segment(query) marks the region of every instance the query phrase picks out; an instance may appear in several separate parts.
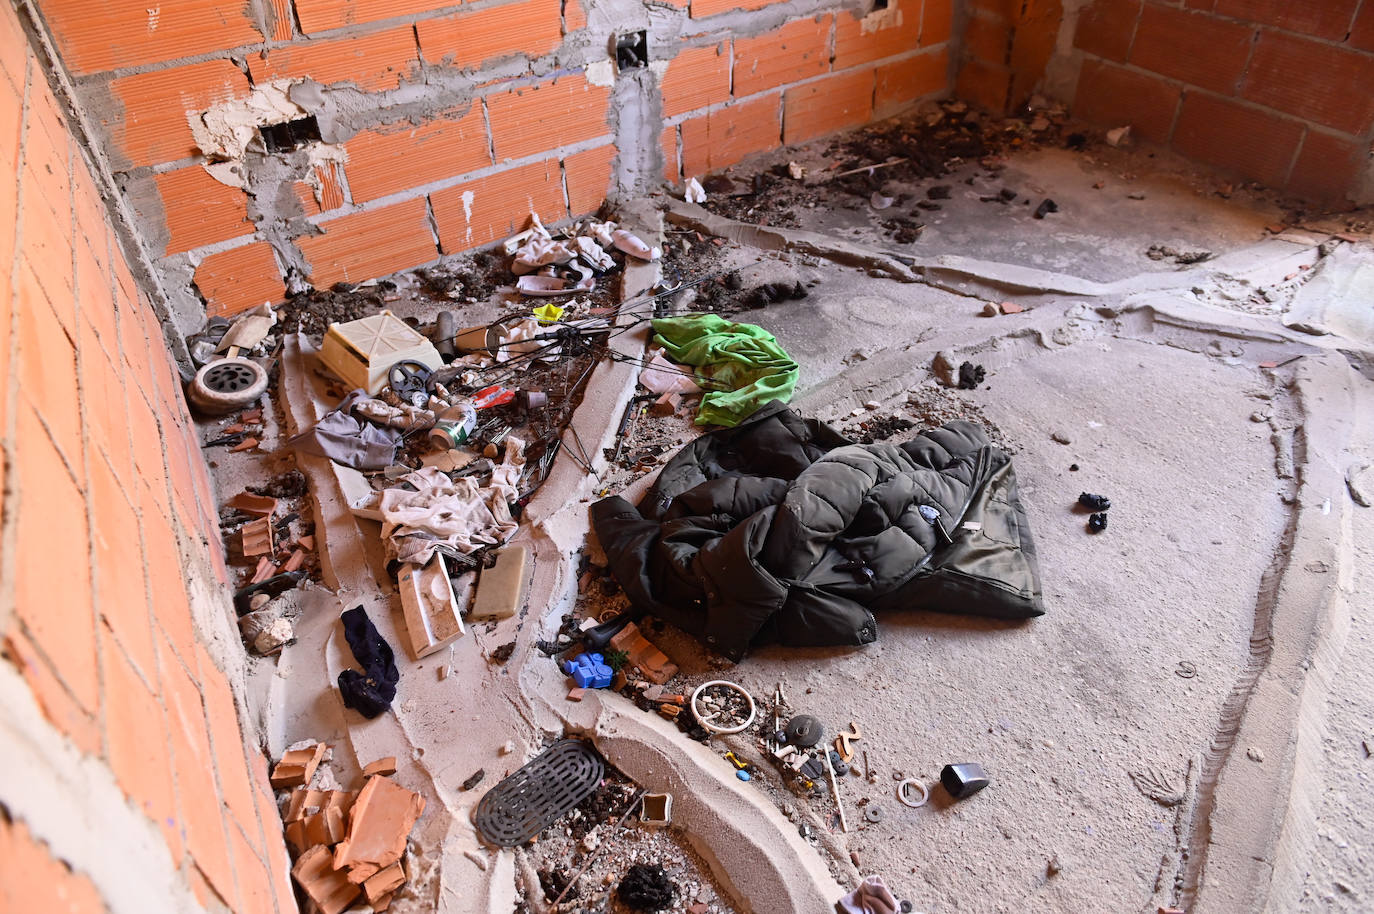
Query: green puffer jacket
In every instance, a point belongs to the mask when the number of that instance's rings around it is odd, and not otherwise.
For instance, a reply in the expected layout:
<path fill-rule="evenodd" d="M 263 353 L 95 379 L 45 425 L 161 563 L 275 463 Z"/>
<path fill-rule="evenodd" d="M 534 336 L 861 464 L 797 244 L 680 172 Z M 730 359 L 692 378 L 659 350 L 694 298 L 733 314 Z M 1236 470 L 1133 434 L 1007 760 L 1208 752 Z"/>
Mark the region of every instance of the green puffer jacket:
<path fill-rule="evenodd" d="M 709 433 L 687 445 L 671 459 L 637 508 L 618 496 L 595 503 L 591 519 L 612 571 L 636 608 L 674 623 L 729 658 L 740 660 L 751 645 L 774 642 L 792 646 L 859 645 L 877 640 L 876 610 L 924 609 L 1020 620 L 1044 614 L 1035 549 L 1008 454 L 990 445 L 978 425 L 957 420 L 902 444 L 856 445 L 816 420 L 805 420 L 775 400 L 736 427 Z"/>

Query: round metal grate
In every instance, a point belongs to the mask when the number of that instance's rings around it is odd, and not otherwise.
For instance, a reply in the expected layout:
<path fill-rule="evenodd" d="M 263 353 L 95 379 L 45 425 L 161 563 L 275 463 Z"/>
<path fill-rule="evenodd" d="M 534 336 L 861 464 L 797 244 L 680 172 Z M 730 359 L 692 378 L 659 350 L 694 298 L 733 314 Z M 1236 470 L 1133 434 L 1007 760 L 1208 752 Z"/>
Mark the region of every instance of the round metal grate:
<path fill-rule="evenodd" d="M 546 827 L 559 819 L 596 789 L 604 773 L 604 761 L 589 744 L 579 740 L 568 739 L 557 742 L 492 788 L 478 804 L 475 815 L 476 826 L 483 839 L 498 846 L 514 847 L 527 842 Z"/>
<path fill-rule="evenodd" d="M 257 374 L 248 365 L 228 363 L 211 367 L 205 374 L 202 380 L 205 386 L 210 390 L 221 393 L 231 393 L 246 389 L 256 382 Z"/>

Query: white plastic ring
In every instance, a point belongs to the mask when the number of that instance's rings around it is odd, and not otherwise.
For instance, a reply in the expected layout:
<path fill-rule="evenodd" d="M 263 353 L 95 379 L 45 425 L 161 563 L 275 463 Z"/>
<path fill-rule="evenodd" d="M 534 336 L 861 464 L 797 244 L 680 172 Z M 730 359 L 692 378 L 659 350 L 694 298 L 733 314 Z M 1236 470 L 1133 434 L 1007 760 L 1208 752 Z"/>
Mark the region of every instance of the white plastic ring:
<path fill-rule="evenodd" d="M 898 783 L 896 789 L 896 794 L 899 801 L 910 808 L 919 808 L 925 805 L 929 797 L 928 789 L 924 783 L 914 778 L 908 778 Z M 913 786 L 919 790 L 920 796 L 919 800 L 912 800 L 907 793 L 908 786 Z"/>
<path fill-rule="evenodd" d="M 756 715 L 756 709 L 752 697 L 747 690 L 735 683 L 723 680 L 714 680 L 702 684 L 692 693 L 690 706 L 693 716 L 701 727 L 714 734 L 723 735 L 735 734 L 743 731 L 751 725 Z M 746 721 L 734 727 L 724 728 L 705 720 L 702 712 L 698 709 L 697 702 L 699 697 L 705 690 L 717 686 L 733 690 L 744 696 L 748 706 L 749 712 Z"/>

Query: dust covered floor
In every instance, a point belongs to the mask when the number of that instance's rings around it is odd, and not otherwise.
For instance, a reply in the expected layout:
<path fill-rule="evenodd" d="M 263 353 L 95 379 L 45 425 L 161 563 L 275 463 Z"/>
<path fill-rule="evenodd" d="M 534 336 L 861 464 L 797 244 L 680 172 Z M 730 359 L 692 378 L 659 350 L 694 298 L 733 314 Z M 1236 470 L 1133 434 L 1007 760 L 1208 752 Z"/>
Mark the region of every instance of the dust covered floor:
<path fill-rule="evenodd" d="M 1274 609 L 1269 591 L 1305 505 L 1305 427 L 1337 393 L 1370 406 L 1370 380 L 1351 370 L 1342 388 L 1298 388 L 1302 364 L 1338 347 L 1357 368 L 1369 364 L 1364 343 L 1280 334 L 1289 307 L 1337 249 L 1369 255 L 1369 216 L 1326 217 L 1133 148 L 1113 148 L 1048 113 L 1002 123 L 947 105 L 913 120 L 809 145 L 708 183 L 707 211 L 752 223 L 813 230 L 915 266 L 958 262 L 959 279 L 937 271 L 914 283 L 810 253 L 758 250 L 668 221 L 664 273 L 691 284 L 673 304 L 765 326 L 802 366 L 794 408 L 832 423 L 853 439 L 898 441 L 956 417 L 981 422 L 1014 459 L 1039 550 L 1047 614 L 1022 626 L 918 611 L 881 615 L 879 642 L 858 650 L 757 650 L 737 666 L 714 657 L 672 626 L 646 622 L 644 631 L 682 670 L 669 689 L 683 695 L 707 679 L 728 678 L 750 689 L 763 714 L 747 733 L 706 742 L 728 776 L 731 750 L 753 776 L 733 789 L 763 793 L 842 886 L 875 872 L 919 912 L 1147 910 L 1189 903 L 1199 890 L 1189 862 L 1207 849 L 1206 812 L 1228 758 L 1259 767 L 1290 764 L 1238 743 L 1230 712 L 1268 656 L 1254 638 Z M 605 836 L 622 806 L 616 801 L 556 824 L 513 858 L 480 849 L 465 818 L 478 795 L 542 748 L 562 710 L 521 701 L 560 676 L 550 656 L 575 645 L 580 619 L 626 608 L 594 542 L 566 554 L 575 595 L 534 605 L 512 625 L 478 625 L 450 656 L 404 661 L 394 725 L 375 726 L 338 707 L 329 692 L 341 659 L 330 611 L 356 601 L 312 584 L 273 601 L 301 621 L 296 642 L 258 664 L 262 729 L 273 750 L 307 736 L 348 744 L 361 762 L 388 751 L 407 759 L 399 776 L 436 799 L 411 848 L 435 876 L 396 900 L 393 911 L 547 910 L 569 873 L 605 844 L 565 911 L 622 910 L 611 885 L 631 862 L 664 862 L 683 889 L 667 910 L 737 910 L 728 878 L 694 851 L 712 836 L 645 830 L 632 820 L 621 835 Z M 1288 825 L 1285 839 L 1311 851 L 1301 866 L 1276 860 L 1275 892 L 1296 910 L 1367 910 L 1374 892 L 1367 762 L 1374 735 L 1367 581 L 1351 570 L 1370 514 L 1336 488 L 1320 495 L 1345 523 L 1339 641 L 1331 687 L 1306 725 L 1320 729 L 1323 777 L 1305 785 L 1315 812 Z M 316 294 L 293 304 L 306 331 L 384 306 L 425 324 L 441 306 L 460 311 L 460 326 L 497 316 L 504 265 L 479 254 L 383 286 Z M 839 790 L 851 831 L 841 831 L 828 785 L 805 786 L 764 751 L 779 684 L 786 697 L 779 714 L 814 713 L 831 737 L 855 724 L 864 735 Z M 632 405 L 624 431 L 601 454 L 591 494 L 638 493 L 679 446 L 697 434 L 690 397 L 670 416 Z M 291 469 L 278 417 L 267 409 L 259 452 L 215 453 L 221 494 Z M 933 785 L 925 807 L 907 808 L 894 792 L 903 777 L 934 785 L 944 763 L 979 761 L 993 778 L 990 789 L 957 803 Z M 987 377 L 972 391 L 942 384 L 931 365 L 937 356 L 982 364 Z M 1094 536 L 1075 500 L 1082 491 L 1110 496 L 1109 529 Z M 1374 455 L 1368 423 L 1353 426 L 1341 462 Z M 658 717 L 657 706 L 629 684 L 619 713 Z M 309 536 L 306 501 L 292 503 L 292 537 Z M 397 601 L 382 584 L 383 627 L 399 629 Z M 617 404 L 599 404 L 613 429 L 625 413 Z M 1296 731 L 1297 718 L 1276 713 L 1273 728 Z M 565 513 L 584 517 L 586 497 L 575 496 Z M 206 440 L 221 437 L 229 421 L 206 424 Z M 484 785 L 460 788 L 481 767 Z"/>

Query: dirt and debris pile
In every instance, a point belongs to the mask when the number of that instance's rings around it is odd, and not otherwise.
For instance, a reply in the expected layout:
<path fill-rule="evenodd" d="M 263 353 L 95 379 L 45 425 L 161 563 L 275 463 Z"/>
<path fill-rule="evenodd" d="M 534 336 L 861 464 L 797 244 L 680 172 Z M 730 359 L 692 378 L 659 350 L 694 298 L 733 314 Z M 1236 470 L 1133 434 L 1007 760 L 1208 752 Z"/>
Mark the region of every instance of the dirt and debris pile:
<path fill-rule="evenodd" d="M 659 911 L 668 907 L 676 897 L 676 887 L 661 865 L 637 864 L 630 868 L 617 887 L 617 897 L 635 911 Z"/>

